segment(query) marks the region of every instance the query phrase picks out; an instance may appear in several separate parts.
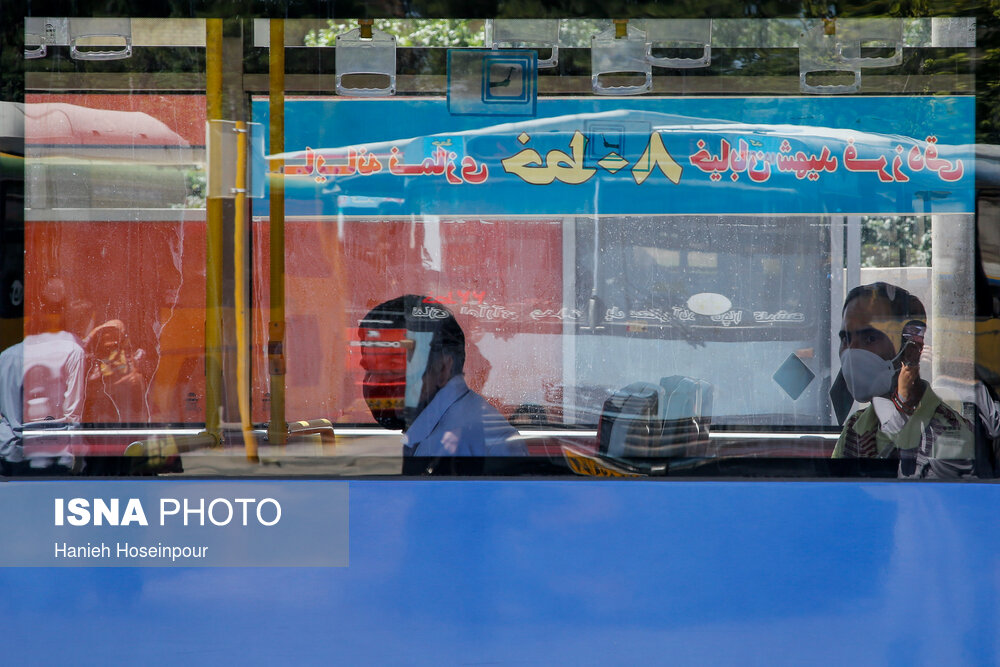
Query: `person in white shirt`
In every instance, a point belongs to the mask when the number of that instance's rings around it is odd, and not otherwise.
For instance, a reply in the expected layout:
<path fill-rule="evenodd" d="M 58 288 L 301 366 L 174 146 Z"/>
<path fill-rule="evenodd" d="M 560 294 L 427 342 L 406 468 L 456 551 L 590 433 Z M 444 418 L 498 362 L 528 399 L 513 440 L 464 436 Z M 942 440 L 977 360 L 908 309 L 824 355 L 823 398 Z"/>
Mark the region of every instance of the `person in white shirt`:
<path fill-rule="evenodd" d="M 54 278 L 45 283 L 41 296 L 41 309 L 28 324 L 32 333 L 0 354 L 0 457 L 9 464 L 17 464 L 26 459 L 31 468 L 45 468 L 53 464 L 71 469 L 75 462 L 71 447 L 63 443 L 41 446 L 28 452 L 24 451 L 23 430 L 37 428 L 68 428 L 80 423 L 83 415 L 86 383 L 85 351 L 77 336 L 63 329 L 65 288 L 61 280 Z"/>

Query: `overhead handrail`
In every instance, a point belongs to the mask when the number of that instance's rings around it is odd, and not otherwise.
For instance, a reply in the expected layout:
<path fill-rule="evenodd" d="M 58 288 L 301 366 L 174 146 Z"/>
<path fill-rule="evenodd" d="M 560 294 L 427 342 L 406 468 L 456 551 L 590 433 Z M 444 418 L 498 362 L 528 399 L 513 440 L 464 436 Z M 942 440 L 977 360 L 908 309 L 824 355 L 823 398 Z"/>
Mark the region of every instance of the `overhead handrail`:
<path fill-rule="evenodd" d="M 682 19 L 660 20 L 647 19 L 642 22 L 642 27 L 646 34 L 647 43 L 646 58 L 653 66 L 677 69 L 685 69 L 706 67 L 711 64 L 712 34 L 712 19 Z M 684 58 L 654 57 L 651 50 L 656 46 L 681 46 L 695 49 L 702 48 L 702 56 L 698 58 Z"/>
<path fill-rule="evenodd" d="M 71 58 L 76 60 L 97 61 L 107 61 L 131 58 L 132 51 L 131 18 L 72 18 L 69 22 L 69 42 Z M 86 46 L 91 42 L 101 45 L 122 43 L 122 48 L 113 50 L 81 50 L 81 46 Z"/>
<path fill-rule="evenodd" d="M 553 68 L 558 66 L 560 19 L 491 19 L 486 22 L 487 37 L 486 41 L 493 49 L 508 48 L 516 49 L 531 48 L 551 49 L 549 57 L 544 59 L 538 58 L 537 69 Z"/>
<path fill-rule="evenodd" d="M 896 18 L 878 18 L 876 19 L 839 19 L 836 24 L 836 32 L 839 54 L 846 64 L 862 68 L 875 68 L 899 66 L 902 62 L 903 38 L 903 20 Z M 862 57 L 859 50 L 864 47 L 877 47 L 893 49 L 892 55 L 885 57 Z"/>
<path fill-rule="evenodd" d="M 835 20 L 831 19 L 817 25 L 802 34 L 799 41 L 799 66 L 800 88 L 802 92 L 814 94 L 851 94 L 859 91 L 861 83 L 861 68 L 851 61 L 861 54 L 850 45 L 844 45 L 838 42 Z M 853 79 L 851 83 L 810 83 L 810 75 L 816 75 L 813 79 L 822 76 L 850 75 Z"/>
<path fill-rule="evenodd" d="M 637 95 L 652 90 L 652 73 L 651 64 L 647 58 L 647 46 L 646 33 L 628 24 L 628 20 L 615 20 L 613 26 L 591 37 L 592 91 L 597 95 Z M 643 77 L 643 83 L 636 85 L 614 86 L 604 85 L 601 80 L 603 75 L 637 75 Z"/>
<path fill-rule="evenodd" d="M 337 94 L 364 97 L 394 96 L 396 88 L 396 37 L 375 28 L 370 19 L 362 19 L 358 28 L 336 36 L 335 84 Z M 355 87 L 346 85 L 343 78 L 355 75 L 384 76 L 387 82 L 384 87 Z"/>

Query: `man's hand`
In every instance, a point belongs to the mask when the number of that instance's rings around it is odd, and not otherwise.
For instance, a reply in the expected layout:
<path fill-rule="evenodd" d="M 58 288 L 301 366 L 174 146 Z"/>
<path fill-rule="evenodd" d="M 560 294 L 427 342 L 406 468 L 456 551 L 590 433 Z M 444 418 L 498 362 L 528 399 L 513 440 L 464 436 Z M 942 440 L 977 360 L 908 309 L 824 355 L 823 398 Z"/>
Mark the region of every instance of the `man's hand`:
<path fill-rule="evenodd" d="M 903 365 L 900 371 L 897 382 L 897 393 L 900 399 L 905 403 L 911 403 L 915 402 L 917 395 L 921 388 L 919 370 L 919 365 Z"/>

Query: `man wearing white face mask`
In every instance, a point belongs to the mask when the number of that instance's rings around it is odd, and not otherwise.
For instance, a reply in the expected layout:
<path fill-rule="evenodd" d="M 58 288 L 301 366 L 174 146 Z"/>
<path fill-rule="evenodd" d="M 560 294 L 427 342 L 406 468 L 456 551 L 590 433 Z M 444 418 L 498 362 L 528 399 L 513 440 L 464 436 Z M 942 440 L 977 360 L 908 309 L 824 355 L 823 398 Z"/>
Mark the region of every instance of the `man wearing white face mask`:
<path fill-rule="evenodd" d="M 406 295 L 376 306 L 359 322 L 357 347 L 361 350 L 361 364 L 366 373 L 362 388 L 368 406 L 376 420 L 385 427 L 403 430 L 404 457 L 454 457 L 523 456 L 527 453 L 522 442 L 516 439 L 517 432 L 495 408 L 468 387 L 464 379 L 465 345 L 464 333 L 452 314 L 443 306 L 423 296 Z"/>
<path fill-rule="evenodd" d="M 848 389 L 856 402 L 871 404 L 848 418 L 833 453 L 833 458 L 899 458 L 899 477 L 952 478 L 974 475 L 974 434 L 971 425 L 958 413 L 941 401 L 920 376 L 920 360 L 926 328 L 926 312 L 920 301 L 905 290 L 883 282 L 853 288 L 845 300 L 840 337 L 841 372 Z"/>

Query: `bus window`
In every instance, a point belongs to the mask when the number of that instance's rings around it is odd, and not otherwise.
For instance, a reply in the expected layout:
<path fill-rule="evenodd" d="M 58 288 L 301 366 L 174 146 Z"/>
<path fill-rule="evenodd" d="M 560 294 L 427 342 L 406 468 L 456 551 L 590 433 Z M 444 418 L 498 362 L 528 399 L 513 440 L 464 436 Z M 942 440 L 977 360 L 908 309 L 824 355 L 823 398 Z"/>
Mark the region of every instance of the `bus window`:
<path fill-rule="evenodd" d="M 439 472 L 642 475 L 728 474 L 897 475 L 901 453 L 933 458 L 926 430 L 905 442 L 875 425 L 884 398 L 904 423 L 923 405 L 941 420 L 978 428 L 991 407 L 977 397 L 996 389 L 996 173 L 977 120 L 984 80 L 973 19 L 748 19 L 683 25 L 712 43 L 677 51 L 673 19 L 559 19 L 544 43 L 520 41 L 494 20 L 387 18 L 366 21 L 258 18 L 208 19 L 131 20 L 129 39 L 98 57 L 63 42 L 61 18 L 25 62 L 24 129 L 7 131 L 23 145 L 23 183 L 5 174 L 22 155 L 4 150 L 4 252 L 23 257 L 24 335 L 60 334 L 66 357 L 80 355 L 81 411 L 57 417 L 72 429 L 36 427 L 39 452 L 77 451 L 119 462 L 103 471 L 243 471 L 264 462 L 293 462 L 325 474 Z M 875 284 L 865 316 L 890 343 L 878 360 L 848 352 L 855 287 Z M 872 457 L 841 458 L 845 435 L 863 414 L 883 444 Z M 863 394 L 853 365 L 859 357 L 890 380 L 874 397 Z M 987 445 L 976 447 L 976 476 L 990 476 L 996 455 Z M 907 321 L 888 323 L 898 317 L 897 293 L 915 298 Z M 867 29 L 900 42 L 872 52 Z M 344 53 L 370 46 L 372 72 Z M 32 410 L 57 403 L 38 389 Z M 910 321 L 923 323 L 916 343 Z"/>

